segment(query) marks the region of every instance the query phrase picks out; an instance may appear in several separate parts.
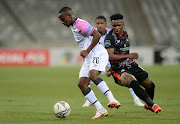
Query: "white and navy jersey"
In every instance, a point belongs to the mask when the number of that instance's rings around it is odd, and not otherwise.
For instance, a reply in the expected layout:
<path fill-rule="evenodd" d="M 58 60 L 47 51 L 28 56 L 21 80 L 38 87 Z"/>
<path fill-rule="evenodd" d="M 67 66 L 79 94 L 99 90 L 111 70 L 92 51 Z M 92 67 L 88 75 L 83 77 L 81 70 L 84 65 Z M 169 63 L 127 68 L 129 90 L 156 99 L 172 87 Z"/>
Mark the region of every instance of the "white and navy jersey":
<path fill-rule="evenodd" d="M 86 50 L 88 48 L 92 41 L 89 37 L 90 37 L 95 29 L 86 21 L 78 18 L 71 27 L 72 33 L 73 31 L 75 41 L 77 42 L 79 46 L 82 50 Z M 97 44 L 91 51 L 88 56 L 91 56 L 92 52 L 95 52 L 96 50 L 101 51 L 101 50 L 103 51 L 105 50 L 101 44 Z"/>

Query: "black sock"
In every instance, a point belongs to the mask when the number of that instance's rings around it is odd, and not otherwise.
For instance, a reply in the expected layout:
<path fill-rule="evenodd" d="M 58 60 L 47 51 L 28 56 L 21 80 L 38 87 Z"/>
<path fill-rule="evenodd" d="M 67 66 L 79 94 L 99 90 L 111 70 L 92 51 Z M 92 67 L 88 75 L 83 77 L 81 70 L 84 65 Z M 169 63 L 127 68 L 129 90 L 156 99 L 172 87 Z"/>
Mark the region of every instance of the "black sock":
<path fill-rule="evenodd" d="M 154 104 L 152 100 L 144 90 L 142 89 L 137 81 L 133 80 L 132 82 L 131 80 L 130 86 L 134 91 L 137 96 L 145 102 L 146 102 L 147 105 L 152 107 L 153 105 Z"/>
<path fill-rule="evenodd" d="M 91 90 L 91 88 L 89 87 L 84 91 L 81 92 L 84 94 L 85 97 Z"/>
<path fill-rule="evenodd" d="M 98 78 L 93 82 L 97 85 L 104 80 L 100 79 L 102 78 Z"/>
<path fill-rule="evenodd" d="M 154 96 L 155 85 L 152 81 L 151 83 L 152 87 L 150 88 L 145 88 L 146 93 L 149 95 L 152 100 L 153 100 Z"/>

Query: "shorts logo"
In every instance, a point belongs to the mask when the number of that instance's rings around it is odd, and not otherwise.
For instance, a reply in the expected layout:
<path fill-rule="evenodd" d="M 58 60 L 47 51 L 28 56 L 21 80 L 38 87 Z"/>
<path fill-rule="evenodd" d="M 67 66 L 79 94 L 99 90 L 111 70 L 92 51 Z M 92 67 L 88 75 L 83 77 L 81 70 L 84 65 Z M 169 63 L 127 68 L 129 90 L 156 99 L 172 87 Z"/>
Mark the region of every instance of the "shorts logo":
<path fill-rule="evenodd" d="M 99 64 L 99 57 L 93 57 L 93 63 L 95 64 Z"/>

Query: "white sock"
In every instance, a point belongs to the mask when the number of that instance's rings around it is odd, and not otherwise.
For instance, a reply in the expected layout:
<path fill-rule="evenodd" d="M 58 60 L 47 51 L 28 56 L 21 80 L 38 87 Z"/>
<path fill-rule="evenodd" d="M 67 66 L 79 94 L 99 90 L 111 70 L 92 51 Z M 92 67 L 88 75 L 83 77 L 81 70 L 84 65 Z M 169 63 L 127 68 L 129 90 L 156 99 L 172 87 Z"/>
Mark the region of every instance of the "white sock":
<path fill-rule="evenodd" d="M 91 90 L 85 97 L 88 101 L 95 106 L 97 110 L 99 110 L 103 108 L 104 108 L 101 104 L 97 99 L 93 91 Z M 93 103 L 94 103 L 95 104 L 93 104 Z"/>
<path fill-rule="evenodd" d="M 138 100 L 139 100 L 139 99 L 136 95 L 133 89 L 131 88 L 129 88 L 129 90 L 134 99 L 134 102 Z"/>
<path fill-rule="evenodd" d="M 109 89 L 107 85 L 104 81 L 102 81 L 97 85 L 98 89 L 100 89 L 101 92 L 105 94 L 103 95 L 107 95 L 106 96 L 110 102 L 117 102 L 117 101 L 114 97 L 112 93 Z"/>

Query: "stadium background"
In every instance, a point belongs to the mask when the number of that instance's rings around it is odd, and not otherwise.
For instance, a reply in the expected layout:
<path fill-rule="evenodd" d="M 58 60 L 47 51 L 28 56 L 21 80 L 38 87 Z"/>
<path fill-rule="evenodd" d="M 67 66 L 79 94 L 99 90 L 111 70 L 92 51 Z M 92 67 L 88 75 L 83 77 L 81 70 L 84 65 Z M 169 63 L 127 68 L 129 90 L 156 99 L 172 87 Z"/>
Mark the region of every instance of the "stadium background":
<path fill-rule="evenodd" d="M 64 6 L 68 6 L 72 8 L 76 17 L 82 18 L 88 21 L 93 26 L 95 26 L 95 18 L 100 15 L 104 15 L 107 19 L 108 27 L 111 28 L 109 17 L 113 14 L 118 13 L 122 13 L 124 16 L 125 24 L 125 28 L 128 32 L 132 47 L 131 52 L 135 51 L 139 53 L 140 55 L 138 62 L 143 65 L 153 65 L 154 63 L 173 64 L 180 64 L 180 28 L 179 24 L 180 20 L 180 7 L 179 9 L 180 1 L 178 0 L 107 0 L 56 0 L 0 0 L 0 16 L 1 14 L 0 23 L 1 26 L 0 31 L 0 65 L 43 65 L 47 66 L 52 65 L 52 66 L 67 65 L 78 65 L 82 64 L 82 60 L 78 53 L 80 51 L 73 37 L 71 30 L 63 26 L 57 17 L 58 11 Z"/>
<path fill-rule="evenodd" d="M 180 91 L 180 36 L 180 0 L 0 0 L 0 124 L 26 124 L 30 123 L 37 124 L 57 124 L 61 123 L 66 124 L 114 124 L 119 123 L 126 124 L 150 124 L 154 123 L 163 124 L 180 124 L 180 101 L 179 97 Z M 135 107 L 133 103 L 133 99 L 127 88 L 121 87 L 114 83 L 113 78 L 102 75 L 102 79 L 105 80 L 115 97 L 122 105 L 121 109 L 116 110 L 107 108 L 108 101 L 93 83 L 91 86 L 98 99 L 109 112 L 109 117 L 97 120 L 90 119 L 95 113 L 95 109 L 91 107 L 85 108 L 81 108 L 85 100 L 77 85 L 78 79 L 78 72 L 83 61 L 79 54 L 80 50 L 77 44 L 74 40 L 71 30 L 63 26 L 57 17 L 59 10 L 64 6 L 68 6 L 72 8 L 76 17 L 82 18 L 86 20 L 93 26 L 95 26 L 95 18 L 100 15 L 104 15 L 107 19 L 108 27 L 111 27 L 109 16 L 120 11 L 124 15 L 125 25 L 125 30 L 128 31 L 131 44 L 130 52 L 137 51 L 140 55 L 138 62 L 149 74 L 151 78 L 156 85 L 155 96 L 154 101 L 164 110 L 158 115 L 146 110 L 142 107 Z M 52 107 L 58 101 L 65 101 L 69 103 L 71 107 L 71 112 L 67 119 L 58 119 L 53 114 Z"/>

